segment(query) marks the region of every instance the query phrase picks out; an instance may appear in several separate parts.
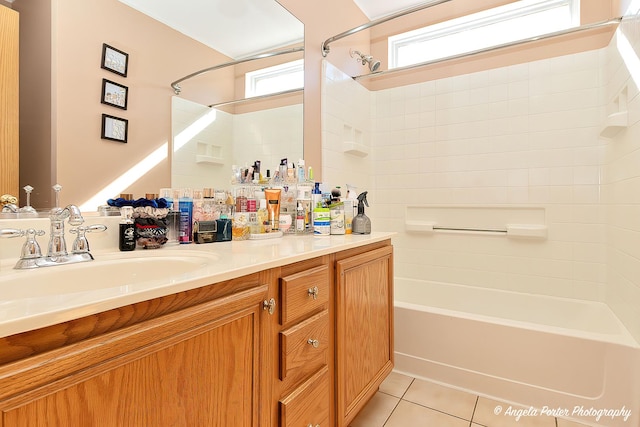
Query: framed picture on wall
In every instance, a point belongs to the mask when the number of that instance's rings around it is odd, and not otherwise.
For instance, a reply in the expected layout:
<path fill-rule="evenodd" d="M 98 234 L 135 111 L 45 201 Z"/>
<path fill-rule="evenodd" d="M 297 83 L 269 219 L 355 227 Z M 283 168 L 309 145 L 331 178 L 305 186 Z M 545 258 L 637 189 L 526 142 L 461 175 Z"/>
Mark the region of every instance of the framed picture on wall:
<path fill-rule="evenodd" d="M 101 103 L 119 108 L 126 110 L 127 109 L 128 93 L 128 89 L 127 87 L 106 79 L 102 79 L 102 90 Z"/>
<path fill-rule="evenodd" d="M 102 55 L 101 68 L 105 69 L 125 77 L 127 76 L 128 62 L 128 54 L 105 43 L 103 43 Z"/>
<path fill-rule="evenodd" d="M 104 139 L 127 143 L 128 129 L 128 120 L 121 118 L 105 114 L 102 114 L 102 123 L 101 138 Z"/>

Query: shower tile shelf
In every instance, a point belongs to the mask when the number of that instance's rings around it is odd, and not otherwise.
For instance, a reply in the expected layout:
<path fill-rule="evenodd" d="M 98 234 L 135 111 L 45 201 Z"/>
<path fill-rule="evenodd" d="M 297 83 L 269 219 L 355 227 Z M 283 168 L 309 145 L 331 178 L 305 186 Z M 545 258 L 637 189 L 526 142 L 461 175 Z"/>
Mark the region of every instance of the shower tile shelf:
<path fill-rule="evenodd" d="M 628 111 L 622 111 L 620 112 L 612 113 L 606 118 L 605 124 L 600 133 L 600 136 L 606 138 L 612 138 L 616 136 L 620 131 L 628 126 Z"/>
<path fill-rule="evenodd" d="M 369 154 L 369 147 L 363 144 L 352 141 L 343 141 L 343 153 L 350 154 L 359 157 L 367 157 Z"/>
<path fill-rule="evenodd" d="M 222 165 L 225 163 L 223 158 L 217 157 L 216 157 L 204 155 L 196 155 L 196 163 L 211 164 L 215 164 Z"/>
<path fill-rule="evenodd" d="M 627 101 L 628 97 L 627 93 L 628 91 L 626 85 L 615 98 L 611 102 L 608 108 L 609 113 L 601 130 L 600 135 L 601 137 L 609 139 L 614 138 L 620 131 L 628 126 L 628 108 Z"/>

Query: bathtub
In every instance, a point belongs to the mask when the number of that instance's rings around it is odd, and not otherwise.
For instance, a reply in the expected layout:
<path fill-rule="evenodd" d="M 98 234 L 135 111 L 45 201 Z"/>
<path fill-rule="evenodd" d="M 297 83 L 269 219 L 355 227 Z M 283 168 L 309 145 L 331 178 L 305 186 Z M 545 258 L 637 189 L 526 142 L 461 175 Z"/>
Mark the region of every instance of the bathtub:
<path fill-rule="evenodd" d="M 400 278 L 395 278 L 395 371 L 426 379 L 480 395 L 527 407 L 555 409 L 563 417 L 590 425 L 640 427 L 640 347 L 607 305 L 602 303 Z"/>

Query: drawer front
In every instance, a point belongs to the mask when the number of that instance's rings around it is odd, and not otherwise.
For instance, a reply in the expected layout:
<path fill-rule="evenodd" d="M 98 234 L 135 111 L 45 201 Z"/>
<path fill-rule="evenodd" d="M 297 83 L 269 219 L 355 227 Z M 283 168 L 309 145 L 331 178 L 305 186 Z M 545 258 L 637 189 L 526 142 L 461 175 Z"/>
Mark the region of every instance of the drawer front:
<path fill-rule="evenodd" d="M 280 280 L 281 304 L 281 323 L 283 325 L 307 315 L 325 304 L 329 301 L 329 269 L 326 265 L 314 268 L 281 278 Z"/>
<path fill-rule="evenodd" d="M 280 333 L 280 343 L 281 347 L 280 356 L 280 379 L 283 380 L 290 374 L 295 372 L 296 376 L 305 376 L 315 371 L 322 366 L 327 364 L 327 359 L 329 344 L 329 319 L 328 310 L 325 310 L 313 316 Z"/>
<path fill-rule="evenodd" d="M 328 367 L 325 366 L 308 380 L 279 402 L 281 415 L 280 427 L 306 427 L 310 425 L 314 427 L 329 427 L 329 389 L 330 385 L 329 378 Z"/>

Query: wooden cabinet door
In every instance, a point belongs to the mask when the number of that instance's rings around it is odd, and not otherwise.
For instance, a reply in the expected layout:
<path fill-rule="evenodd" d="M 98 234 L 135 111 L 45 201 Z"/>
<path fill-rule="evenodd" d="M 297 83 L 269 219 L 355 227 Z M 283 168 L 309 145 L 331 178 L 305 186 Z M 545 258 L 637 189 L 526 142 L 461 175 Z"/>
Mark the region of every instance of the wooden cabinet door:
<path fill-rule="evenodd" d="M 379 385 L 393 368 L 393 270 L 392 247 L 388 246 L 341 260 L 336 262 L 336 329 L 337 333 L 336 350 L 337 382 L 337 426 L 347 426 L 377 390 Z"/>
<path fill-rule="evenodd" d="M 258 426 L 260 354 L 259 330 L 263 316 L 262 301 L 266 298 L 268 286 L 263 285 L 145 322 L 0 367 L 0 383 L 7 398 L 0 401 L 1 426 L 221 426 Z"/>

